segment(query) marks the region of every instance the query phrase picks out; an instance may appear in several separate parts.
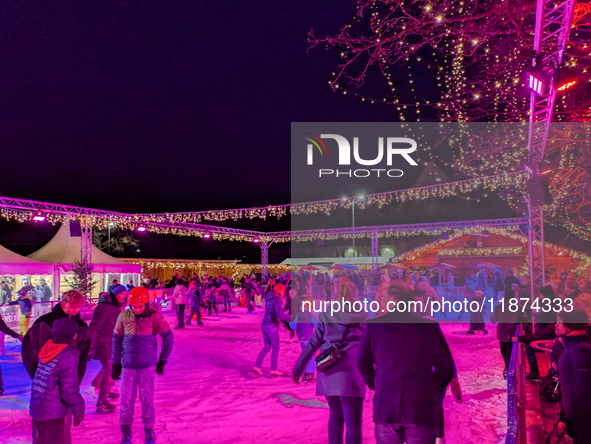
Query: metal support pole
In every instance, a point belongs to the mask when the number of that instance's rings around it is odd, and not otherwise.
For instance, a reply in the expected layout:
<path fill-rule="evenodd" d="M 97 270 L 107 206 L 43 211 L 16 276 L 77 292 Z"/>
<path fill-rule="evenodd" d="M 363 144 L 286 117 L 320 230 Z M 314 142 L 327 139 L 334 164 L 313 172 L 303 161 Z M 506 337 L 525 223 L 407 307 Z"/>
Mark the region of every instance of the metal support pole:
<path fill-rule="evenodd" d="M 84 217 L 80 219 L 82 234 L 80 241 L 81 255 L 81 261 L 83 265 L 87 266 L 92 265 L 92 221 L 88 218 Z M 89 273 L 88 278 L 89 281 L 92 281 L 92 275 L 93 274 Z M 83 295 L 88 298 L 92 296 L 89 294 Z"/>
<path fill-rule="evenodd" d="M 541 62 L 544 68 L 550 76 L 561 65 L 571 29 L 576 0 L 537 0 L 536 20 L 533 47 L 536 57 L 533 62 L 533 66 Z M 530 97 L 530 103 L 528 157 L 532 175 L 536 176 L 540 175 L 540 165 L 544 158 L 556 97 L 556 92 L 552 82 L 549 83 L 547 95 L 539 96 L 532 90 Z M 529 228 L 528 235 L 530 270 L 530 284 L 532 303 L 545 281 L 544 216 L 542 206 L 533 207 L 528 201 Z"/>
<path fill-rule="evenodd" d="M 372 273 L 374 277 L 377 275 L 379 262 L 379 252 L 378 233 L 374 232 L 372 232 L 371 237 L 371 243 L 372 265 Z"/>
<path fill-rule="evenodd" d="M 263 283 L 266 283 L 267 279 L 269 259 L 268 256 L 268 252 L 269 248 L 273 242 L 273 241 L 270 242 L 262 239 L 259 243 L 261 250 L 261 279 Z"/>
<path fill-rule="evenodd" d="M 355 210 L 354 212 L 355 207 L 355 203 L 353 201 L 352 206 L 352 228 L 356 227 L 355 226 Z M 355 237 L 353 237 L 352 240 L 352 244 L 354 252 L 355 255 Z"/>

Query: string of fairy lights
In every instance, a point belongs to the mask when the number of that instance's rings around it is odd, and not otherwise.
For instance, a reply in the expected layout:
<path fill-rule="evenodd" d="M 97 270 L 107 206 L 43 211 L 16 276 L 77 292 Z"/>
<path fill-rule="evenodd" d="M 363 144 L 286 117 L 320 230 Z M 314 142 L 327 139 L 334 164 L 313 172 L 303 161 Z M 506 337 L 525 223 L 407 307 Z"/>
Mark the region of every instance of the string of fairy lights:
<path fill-rule="evenodd" d="M 485 257 L 493 255 L 495 256 L 506 255 L 520 255 L 526 253 L 527 238 L 517 232 L 519 228 L 515 226 L 503 227 L 505 228 L 487 227 L 482 227 L 466 228 L 455 230 L 450 234 L 448 239 L 442 238 L 394 257 L 391 261 L 395 264 L 399 264 L 405 261 L 411 261 L 419 259 L 427 255 L 434 254 L 445 257 L 478 256 Z M 524 246 L 520 247 L 512 246 L 494 248 L 489 247 L 471 248 L 444 248 L 445 245 L 465 235 L 474 233 L 479 234 L 498 235 L 513 240 L 521 242 Z M 545 248 L 547 256 L 570 257 L 577 260 L 584 261 L 583 269 L 588 270 L 591 265 L 591 256 L 572 249 L 552 244 L 545 243 Z M 535 242 L 536 246 L 540 246 L 540 242 Z"/>
<path fill-rule="evenodd" d="M 218 232 L 209 232 L 205 229 L 194 229 L 189 225 L 207 221 L 217 222 L 233 220 L 275 217 L 279 218 L 287 214 L 304 215 L 323 213 L 327 215 L 339 208 L 350 209 L 353 204 L 361 210 L 372 204 L 379 208 L 394 203 L 467 195 L 476 191 L 485 192 L 497 191 L 505 187 L 519 186 L 526 179 L 525 172 L 504 172 L 495 175 L 393 191 L 350 197 L 311 202 L 229 210 L 215 210 L 181 213 L 137 214 L 114 213 L 94 214 L 83 214 L 8 208 L 0 206 L 0 216 L 5 219 L 21 222 L 30 221 L 40 217 L 53 224 L 82 220 L 101 230 L 109 227 L 133 230 L 145 226 L 145 231 L 182 236 L 196 236 L 201 237 L 210 235 L 217 240 L 252 240 L 253 234 L 244 235 Z M 270 241 L 274 239 L 261 233 L 261 240 Z"/>

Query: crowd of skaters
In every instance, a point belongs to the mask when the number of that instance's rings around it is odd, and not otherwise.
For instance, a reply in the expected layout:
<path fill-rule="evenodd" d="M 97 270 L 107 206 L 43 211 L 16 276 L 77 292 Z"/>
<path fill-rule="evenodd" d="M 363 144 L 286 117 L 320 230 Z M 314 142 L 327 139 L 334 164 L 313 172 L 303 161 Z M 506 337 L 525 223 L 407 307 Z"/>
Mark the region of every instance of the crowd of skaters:
<path fill-rule="evenodd" d="M 282 376 L 277 367 L 279 348 L 279 329 L 283 325 L 301 345 L 302 354 L 294 366 L 292 378 L 295 383 L 316 383 L 316 394 L 326 397 L 330 412 L 328 430 L 329 443 L 360 444 L 362 408 L 367 387 L 375 391 L 374 406 L 375 436 L 378 443 L 426 443 L 444 442 L 443 399 L 449 385 L 457 401 L 461 403 L 461 391 L 455 365 L 438 324 L 415 313 L 389 313 L 371 320 L 366 313 L 341 311 L 335 315 L 306 313 L 298 309 L 310 297 L 328 296 L 353 302 L 359 300 L 363 285 L 358 273 L 339 273 L 332 277 L 324 275 L 324 294 L 313 295 L 309 286 L 313 279 L 322 281 L 322 277 L 301 272 L 269 276 L 266 286 L 254 275 L 241 277 L 239 303 L 250 314 L 260 307 L 265 310 L 261 327 L 264 343 L 252 370 L 262 376 L 264 358 L 271 351 L 271 376 Z M 139 390 L 147 444 L 155 442 L 153 393 L 155 374 L 162 374 L 173 344 L 172 331 L 160 313 L 160 305 L 149 301 L 149 281 L 136 289 L 131 281 L 125 287 L 115 281 L 106 293 L 102 294 L 89 326 L 80 318 L 79 311 L 86 301 L 78 291 L 66 292 L 51 312 L 39 318 L 24 336 L 12 331 L 0 320 L 1 331 L 23 341 L 23 362 L 33 380 L 30 412 L 33 422 L 33 443 L 70 442 L 69 429 L 83 420 L 84 402 L 78 391 L 89 358 L 100 361 L 102 369 L 95 377 L 89 392 L 98 397 L 96 407 L 98 413 L 112 413 L 116 410 L 112 400 L 121 397 L 120 423 L 123 443 L 130 442 L 135 399 Z M 590 416 L 591 383 L 589 379 L 591 356 L 591 338 L 588 334 L 588 316 L 584 309 L 578 308 L 569 313 L 562 313 L 552 319 L 536 318 L 535 331 L 515 337 L 515 327 L 520 323 L 526 326 L 530 319 L 515 318 L 496 310 L 492 320 L 498 322 L 497 335 L 506 366 L 513 342 L 525 342 L 531 372 L 527 379 L 538 379 L 536 351 L 530 344 L 536 340 L 555 337 L 551 372 L 559 375 L 563 393 L 563 418 L 576 444 L 590 442 L 591 432 L 586 419 Z M 191 278 L 176 276 L 168 283 L 177 314 L 177 329 L 183 329 L 195 318 L 202 325 L 204 308 L 217 315 L 216 301 L 223 300 L 224 312 L 231 311 L 230 298 L 234 293 L 234 283 L 230 277 L 200 277 L 195 274 Z M 394 278 L 382 273 L 375 298 L 387 301 L 413 301 L 432 289 L 426 276 L 410 275 Z M 543 288 L 540 297 L 570 297 L 579 301 L 591 301 L 586 280 L 565 275 Z M 508 274 L 502 283 L 511 287 L 500 295 L 507 299 L 528 290 L 519 280 Z M 163 337 L 163 346 L 158 358 L 156 350 L 155 334 Z M 120 393 L 112 380 L 123 379 Z M 184 317 L 187 303 L 191 308 L 189 316 Z M 322 369 L 319 358 L 330 365 Z M 336 349 L 339 358 L 332 361 Z M 124 310 L 129 302 L 131 310 Z"/>

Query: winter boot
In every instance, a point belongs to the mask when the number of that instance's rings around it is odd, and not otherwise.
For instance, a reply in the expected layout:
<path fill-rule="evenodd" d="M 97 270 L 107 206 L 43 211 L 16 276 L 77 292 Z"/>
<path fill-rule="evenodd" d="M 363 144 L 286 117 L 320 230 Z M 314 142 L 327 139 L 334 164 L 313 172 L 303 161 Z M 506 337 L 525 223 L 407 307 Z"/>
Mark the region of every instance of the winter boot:
<path fill-rule="evenodd" d="M 112 413 L 116 410 L 116 406 L 112 404 L 107 401 L 98 401 L 97 404 L 97 413 Z"/>
<path fill-rule="evenodd" d="M 155 430 L 146 428 L 144 429 L 145 433 L 145 444 L 155 444 L 156 440 L 156 436 L 154 431 Z"/>
<path fill-rule="evenodd" d="M 122 439 L 121 444 L 131 444 L 132 440 L 132 434 L 131 427 L 129 426 L 125 425 L 121 426 L 122 435 Z"/>

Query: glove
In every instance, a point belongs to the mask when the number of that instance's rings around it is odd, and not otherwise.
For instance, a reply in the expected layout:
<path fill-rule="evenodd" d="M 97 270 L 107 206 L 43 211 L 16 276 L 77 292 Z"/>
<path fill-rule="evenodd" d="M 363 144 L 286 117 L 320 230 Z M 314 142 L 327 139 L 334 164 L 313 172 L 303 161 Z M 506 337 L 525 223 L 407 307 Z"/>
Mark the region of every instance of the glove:
<path fill-rule="evenodd" d="M 74 427 L 76 427 L 81 423 L 84 418 L 83 414 L 82 416 L 78 417 L 74 417 L 73 419 L 73 423 Z"/>
<path fill-rule="evenodd" d="M 159 361 L 156 367 L 156 373 L 159 375 L 163 375 L 164 371 L 164 366 L 166 363 L 166 361 Z"/>
<path fill-rule="evenodd" d="M 112 369 L 112 374 L 111 376 L 113 380 L 119 380 L 121 375 L 122 368 L 121 364 L 113 364 Z"/>

